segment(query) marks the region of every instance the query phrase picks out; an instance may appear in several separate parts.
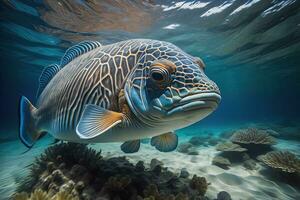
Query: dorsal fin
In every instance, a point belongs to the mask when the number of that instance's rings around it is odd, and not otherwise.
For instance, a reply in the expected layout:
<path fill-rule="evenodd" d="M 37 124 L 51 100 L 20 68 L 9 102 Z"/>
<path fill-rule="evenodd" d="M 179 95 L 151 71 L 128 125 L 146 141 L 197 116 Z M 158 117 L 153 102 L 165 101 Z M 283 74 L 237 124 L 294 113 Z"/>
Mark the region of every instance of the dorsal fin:
<path fill-rule="evenodd" d="M 37 93 L 37 98 L 40 95 L 46 86 L 50 81 L 57 73 L 60 69 L 61 69 L 59 65 L 55 64 L 52 64 L 46 67 L 45 67 L 41 74 L 39 78 L 39 85 Z"/>
<path fill-rule="evenodd" d="M 81 55 L 96 48 L 101 46 L 101 44 L 97 41 L 83 41 L 73 46 L 68 49 L 67 50 L 61 60 L 61 65 L 59 66 L 63 67 L 64 66 L 80 55 Z"/>

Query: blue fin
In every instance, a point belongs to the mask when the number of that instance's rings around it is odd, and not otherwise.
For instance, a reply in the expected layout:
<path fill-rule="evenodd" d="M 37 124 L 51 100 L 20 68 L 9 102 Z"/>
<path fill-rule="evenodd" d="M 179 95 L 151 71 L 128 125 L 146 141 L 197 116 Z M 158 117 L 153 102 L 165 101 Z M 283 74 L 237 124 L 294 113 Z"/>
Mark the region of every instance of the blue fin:
<path fill-rule="evenodd" d="M 105 109 L 99 106 L 91 104 L 87 104 L 89 105 L 86 105 L 78 124 L 77 123 L 76 132 L 79 137 L 83 139 L 90 139 L 95 137 L 103 133 L 113 127 L 122 122 L 123 116 L 123 114 Z"/>
<path fill-rule="evenodd" d="M 55 64 L 48 65 L 50 66 L 45 67 L 40 76 L 39 81 L 39 85 L 36 97 L 38 97 L 42 92 L 50 81 L 57 73 L 61 69 L 59 65 Z"/>
<path fill-rule="evenodd" d="M 167 133 L 157 136 L 151 138 L 151 145 L 156 147 L 156 149 L 162 152 L 169 152 L 175 150 L 178 144 L 178 136 L 174 133 L 170 132 L 168 133 Z"/>
<path fill-rule="evenodd" d="M 37 109 L 34 107 L 26 97 L 22 96 L 20 100 L 19 114 L 20 120 L 19 133 L 19 137 L 22 143 L 29 148 L 31 148 L 40 135 L 40 133 L 37 128 L 35 124 L 35 116 L 34 116 Z"/>
<path fill-rule="evenodd" d="M 121 150 L 125 153 L 134 153 L 138 151 L 140 147 L 140 140 L 130 140 L 132 141 L 127 141 L 122 144 L 121 146 Z"/>
<path fill-rule="evenodd" d="M 70 62 L 75 58 L 98 47 L 103 46 L 97 41 L 83 41 L 73 46 L 66 50 L 65 54 L 64 55 L 61 60 L 61 67 L 65 66 L 66 65 Z"/>

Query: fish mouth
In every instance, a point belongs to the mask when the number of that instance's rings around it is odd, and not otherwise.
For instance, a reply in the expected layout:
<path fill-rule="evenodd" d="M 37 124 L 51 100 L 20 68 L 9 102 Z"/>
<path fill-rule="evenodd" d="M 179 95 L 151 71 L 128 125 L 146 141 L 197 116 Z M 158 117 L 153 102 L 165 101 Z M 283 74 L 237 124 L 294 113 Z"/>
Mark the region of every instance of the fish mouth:
<path fill-rule="evenodd" d="M 181 99 L 174 107 L 167 111 L 167 115 L 172 115 L 181 112 L 189 112 L 199 110 L 207 109 L 212 111 L 216 109 L 218 105 L 221 100 L 221 95 L 215 92 L 209 92 L 205 93 L 201 92 L 203 93 L 198 93 L 189 95 Z"/>

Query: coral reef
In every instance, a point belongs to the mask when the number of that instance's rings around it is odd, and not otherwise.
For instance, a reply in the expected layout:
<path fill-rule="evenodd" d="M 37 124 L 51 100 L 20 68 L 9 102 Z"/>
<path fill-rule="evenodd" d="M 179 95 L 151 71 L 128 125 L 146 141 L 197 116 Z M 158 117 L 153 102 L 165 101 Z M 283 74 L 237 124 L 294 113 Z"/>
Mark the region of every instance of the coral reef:
<path fill-rule="evenodd" d="M 233 164 L 242 164 L 246 169 L 250 170 L 254 170 L 258 169 L 256 165 L 256 160 L 255 162 L 256 157 L 272 150 L 272 145 L 276 143 L 275 138 L 269 135 L 269 131 L 264 130 L 255 128 L 249 128 L 245 129 L 241 129 L 233 132 L 229 132 L 230 134 L 233 133 L 231 137 L 230 136 L 230 141 L 223 142 L 216 145 L 216 150 L 221 152 L 213 159 L 212 164 L 216 165 L 225 169 L 227 169 Z M 228 133 L 224 133 L 227 138 Z"/>
<path fill-rule="evenodd" d="M 56 194 L 53 196 L 50 195 L 46 192 L 40 189 L 36 189 L 29 195 L 28 193 L 24 192 L 15 194 L 13 197 L 14 200 L 79 200 L 79 198 L 77 197 L 75 197 L 70 194 L 69 194 L 65 191 L 61 191 Z"/>
<path fill-rule="evenodd" d="M 300 159 L 294 154 L 288 151 L 273 151 L 271 152 L 270 152 L 265 155 L 259 157 L 259 161 L 260 160 L 270 167 L 274 169 L 279 169 L 284 172 L 291 173 L 296 173 L 294 172 L 300 173 Z"/>
<path fill-rule="evenodd" d="M 199 177 L 196 175 L 195 174 L 190 182 L 190 187 L 198 193 L 199 195 L 204 196 L 210 183 L 208 183 L 204 177 Z"/>
<path fill-rule="evenodd" d="M 232 142 L 240 144 L 254 144 L 271 145 L 276 144 L 275 138 L 269 135 L 266 131 L 257 129 L 255 128 L 248 128 L 246 129 L 242 129 L 237 131 L 232 135 L 231 140 Z"/>
<path fill-rule="evenodd" d="M 233 142 L 223 142 L 225 143 L 220 143 L 216 146 L 216 150 L 218 151 L 229 152 L 244 152 L 248 150 L 246 148 L 242 148 L 240 145 L 232 143 Z"/>
<path fill-rule="evenodd" d="M 214 157 L 212 161 L 212 164 L 220 167 L 224 169 L 229 169 L 229 166 L 231 166 L 231 164 L 230 160 L 222 156 L 218 155 Z"/>
<path fill-rule="evenodd" d="M 163 163 L 155 158 L 151 162 L 151 168 L 147 169 L 142 161 L 137 162 L 135 166 L 124 157 L 115 157 L 106 159 L 101 156 L 101 153 L 89 148 L 84 144 L 62 143 L 50 147 L 38 158 L 35 161 L 30 170 L 30 174 L 24 182 L 20 184 L 16 193 L 13 198 L 17 200 L 35 199 L 39 200 L 41 195 L 44 200 L 76 199 L 80 200 L 99 199 L 116 199 L 120 200 L 124 199 L 173 200 L 203 199 L 206 191 L 209 185 L 204 177 L 199 177 L 195 175 L 190 180 L 188 171 L 184 168 L 179 176 L 175 174 L 163 167 Z"/>

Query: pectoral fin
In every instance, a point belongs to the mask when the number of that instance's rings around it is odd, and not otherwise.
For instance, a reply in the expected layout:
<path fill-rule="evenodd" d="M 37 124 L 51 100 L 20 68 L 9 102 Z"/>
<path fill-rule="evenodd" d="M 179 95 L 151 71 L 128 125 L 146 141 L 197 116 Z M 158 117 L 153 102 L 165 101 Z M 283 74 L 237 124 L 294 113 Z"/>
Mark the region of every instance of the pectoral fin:
<path fill-rule="evenodd" d="M 91 104 L 87 105 L 86 105 L 81 117 L 81 118 L 76 128 L 76 132 L 79 137 L 83 139 L 90 139 L 95 137 L 103 133 L 113 127 L 122 122 L 123 116 L 123 114 L 121 113 L 116 112 L 107 110 L 99 106 Z"/>
<path fill-rule="evenodd" d="M 175 150 L 178 144 L 178 137 L 175 133 L 171 132 L 167 133 L 157 136 L 151 138 L 151 145 L 156 147 L 156 149 L 162 152 L 169 152 Z"/>
<path fill-rule="evenodd" d="M 124 142 L 121 146 L 121 150 L 125 153 L 134 153 L 138 151 L 140 147 L 140 140 L 131 140 L 133 141 L 128 141 Z"/>

